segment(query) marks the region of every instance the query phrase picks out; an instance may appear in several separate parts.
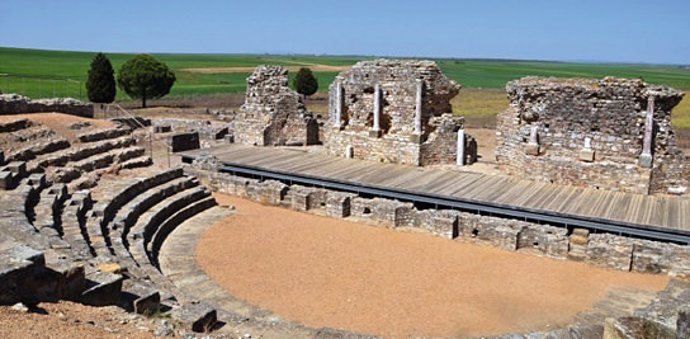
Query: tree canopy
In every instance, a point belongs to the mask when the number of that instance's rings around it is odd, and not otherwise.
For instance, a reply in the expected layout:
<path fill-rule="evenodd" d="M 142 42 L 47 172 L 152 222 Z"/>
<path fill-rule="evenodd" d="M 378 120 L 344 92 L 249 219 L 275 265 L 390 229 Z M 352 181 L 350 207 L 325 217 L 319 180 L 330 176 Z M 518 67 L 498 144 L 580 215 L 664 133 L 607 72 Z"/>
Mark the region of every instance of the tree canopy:
<path fill-rule="evenodd" d="M 313 95 L 318 89 L 318 82 L 309 68 L 303 67 L 299 69 L 293 81 L 293 85 L 296 91 L 301 94 L 307 96 Z"/>
<path fill-rule="evenodd" d="M 94 57 L 91 63 L 86 84 L 87 94 L 90 101 L 97 103 L 110 103 L 114 101 L 116 94 L 116 83 L 114 75 L 114 70 L 110 61 L 106 55 L 102 53 L 98 53 Z"/>
<path fill-rule="evenodd" d="M 142 99 L 142 107 L 146 107 L 146 101 L 149 99 L 156 99 L 167 95 L 172 87 L 176 79 L 174 72 L 168 68 L 165 64 L 159 61 L 150 55 L 144 54 L 138 54 L 126 61 L 119 70 L 118 75 L 118 85 L 123 90 L 133 99 Z"/>

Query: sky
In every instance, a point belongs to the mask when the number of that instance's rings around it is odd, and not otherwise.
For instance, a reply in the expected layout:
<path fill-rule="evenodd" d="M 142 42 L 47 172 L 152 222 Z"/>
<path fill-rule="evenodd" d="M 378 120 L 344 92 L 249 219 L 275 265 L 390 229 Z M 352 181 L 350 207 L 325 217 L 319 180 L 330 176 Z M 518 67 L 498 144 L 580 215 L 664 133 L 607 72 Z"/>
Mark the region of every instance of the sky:
<path fill-rule="evenodd" d="M 0 0 L 0 46 L 83 51 L 169 53 L 252 53 L 362 55 L 420 57 L 531 59 L 545 60 L 674 64 L 690 64 L 690 0 L 502 0 L 455 1 L 449 0 L 337 0 L 292 0 L 192 1 L 158 0 L 76 1 Z"/>

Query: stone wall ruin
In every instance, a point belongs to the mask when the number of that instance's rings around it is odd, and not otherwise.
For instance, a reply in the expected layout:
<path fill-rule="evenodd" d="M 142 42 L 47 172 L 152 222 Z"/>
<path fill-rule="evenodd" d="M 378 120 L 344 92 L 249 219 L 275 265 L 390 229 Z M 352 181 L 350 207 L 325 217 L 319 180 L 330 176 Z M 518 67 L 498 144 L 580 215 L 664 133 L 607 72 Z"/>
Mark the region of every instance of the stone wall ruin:
<path fill-rule="evenodd" d="M 286 145 L 308 145 L 318 143 L 318 125 L 316 120 L 306 108 L 300 95 L 288 87 L 288 70 L 280 66 L 259 65 L 247 81 L 247 90 L 244 104 L 240 108 L 233 123 L 235 141 L 244 144 L 263 146 Z"/>
<path fill-rule="evenodd" d="M 78 100 L 70 98 L 57 98 L 33 100 L 25 96 L 14 94 L 0 94 L 0 115 L 51 112 L 57 112 L 90 118 L 94 118 L 94 109 L 92 104 L 82 102 Z"/>
<path fill-rule="evenodd" d="M 349 70 L 340 73 L 329 89 L 329 120 L 326 126 L 324 145 L 329 154 L 382 162 L 415 165 L 457 163 L 458 131 L 463 129 L 464 118 L 453 116 L 450 101 L 459 92 L 461 85 L 447 78 L 433 61 L 401 60 L 381 60 L 363 61 L 356 64 Z M 462 163 L 467 164 L 476 161 L 476 142 L 463 131 L 461 135 L 464 154 Z"/>
<path fill-rule="evenodd" d="M 496 160 L 508 173 L 547 182 L 644 194 L 657 193 L 685 193 L 689 185 L 690 167 L 682 152 L 676 145 L 675 135 L 671 123 L 671 111 L 682 99 L 684 93 L 668 87 L 651 85 L 639 80 L 616 79 L 608 77 L 601 80 L 528 77 L 507 83 L 506 89 L 510 102 L 509 109 L 497 115 L 497 137 Z"/>

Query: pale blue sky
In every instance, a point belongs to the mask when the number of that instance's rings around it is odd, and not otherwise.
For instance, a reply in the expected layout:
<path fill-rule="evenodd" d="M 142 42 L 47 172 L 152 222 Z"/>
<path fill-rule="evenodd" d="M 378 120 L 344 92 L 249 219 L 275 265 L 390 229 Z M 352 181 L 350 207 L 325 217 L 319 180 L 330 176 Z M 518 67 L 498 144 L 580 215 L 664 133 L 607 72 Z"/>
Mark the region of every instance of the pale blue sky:
<path fill-rule="evenodd" d="M 0 46 L 116 52 L 257 53 L 349 54 L 364 55 L 475 58 L 501 58 L 690 64 L 690 0 L 599 0 L 538 0 L 418 1 L 400 0 L 280 1 L 276 0 L 206 1 L 142 1 L 129 0 L 107 1 L 76 1 L 0 0 Z"/>

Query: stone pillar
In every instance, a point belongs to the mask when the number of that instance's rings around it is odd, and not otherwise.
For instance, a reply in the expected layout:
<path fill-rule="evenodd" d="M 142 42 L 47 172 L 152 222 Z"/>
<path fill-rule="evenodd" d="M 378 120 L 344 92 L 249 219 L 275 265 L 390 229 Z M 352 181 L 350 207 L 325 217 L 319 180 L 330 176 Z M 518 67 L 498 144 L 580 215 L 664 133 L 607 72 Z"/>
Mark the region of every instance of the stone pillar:
<path fill-rule="evenodd" d="M 342 85 L 340 81 L 336 81 L 336 99 L 335 116 L 334 127 L 336 128 L 340 128 L 341 126 L 342 117 L 343 101 L 343 94 Z"/>
<path fill-rule="evenodd" d="M 354 151 L 352 146 L 351 145 L 347 145 L 345 151 L 345 157 L 349 159 L 353 158 L 354 154 Z"/>
<path fill-rule="evenodd" d="M 648 99 L 647 114 L 646 112 L 645 130 L 643 142 L 643 149 L 641 154 L 639 158 L 639 164 L 641 167 L 650 168 L 652 167 L 653 158 L 652 151 L 653 127 L 654 103 L 654 95 L 649 95 Z"/>
<path fill-rule="evenodd" d="M 526 152 L 528 155 L 532 155 L 536 156 L 539 155 L 540 151 L 539 141 L 538 136 L 538 126 L 534 125 L 536 126 L 531 126 L 530 133 L 530 138 L 526 148 Z"/>
<path fill-rule="evenodd" d="M 587 162 L 593 162 L 595 157 L 595 152 L 592 148 L 592 144 L 591 143 L 592 139 L 589 137 L 585 137 L 584 142 L 584 146 L 579 155 L 580 160 Z"/>
<path fill-rule="evenodd" d="M 421 122 L 422 118 L 422 105 L 423 87 L 424 83 L 420 78 L 416 82 L 416 88 L 415 111 L 415 134 L 421 134 L 422 132 Z"/>
<path fill-rule="evenodd" d="M 465 136 L 464 129 L 460 129 L 458 130 L 457 139 L 457 152 L 456 165 L 459 166 L 463 166 L 464 164 L 465 150 Z"/>
<path fill-rule="evenodd" d="M 370 133 L 370 137 L 375 137 L 377 138 L 381 136 L 380 122 L 381 106 L 381 93 L 380 84 L 376 82 L 374 90 L 373 114 L 374 115 L 373 120 L 373 127 Z"/>

